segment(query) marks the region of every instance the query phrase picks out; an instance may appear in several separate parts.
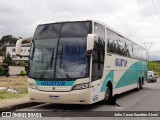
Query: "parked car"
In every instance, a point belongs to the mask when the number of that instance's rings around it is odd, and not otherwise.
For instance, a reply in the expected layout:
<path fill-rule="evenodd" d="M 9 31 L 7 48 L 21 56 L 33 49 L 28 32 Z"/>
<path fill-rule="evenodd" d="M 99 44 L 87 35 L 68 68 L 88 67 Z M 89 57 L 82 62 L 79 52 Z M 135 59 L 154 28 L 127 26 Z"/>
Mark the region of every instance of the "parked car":
<path fill-rule="evenodd" d="M 157 80 L 157 74 L 156 73 L 152 71 L 148 71 L 147 74 L 147 82 L 156 82 Z"/>

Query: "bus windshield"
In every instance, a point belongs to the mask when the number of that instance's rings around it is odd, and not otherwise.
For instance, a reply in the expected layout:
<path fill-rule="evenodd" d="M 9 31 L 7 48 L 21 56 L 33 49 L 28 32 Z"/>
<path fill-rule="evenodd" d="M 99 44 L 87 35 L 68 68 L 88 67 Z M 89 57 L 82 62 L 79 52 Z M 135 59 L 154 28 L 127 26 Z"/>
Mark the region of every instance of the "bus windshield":
<path fill-rule="evenodd" d="M 90 31 L 92 30 L 90 21 L 87 21 L 83 22 L 72 22 L 58 23 L 41 25 L 37 27 L 33 40 L 30 56 L 29 65 L 29 77 L 32 78 L 41 80 L 45 79 L 49 80 L 60 79 L 71 79 L 88 77 L 89 75 L 89 59 L 87 55 L 86 42 L 87 44 L 87 35 L 92 32 Z"/>

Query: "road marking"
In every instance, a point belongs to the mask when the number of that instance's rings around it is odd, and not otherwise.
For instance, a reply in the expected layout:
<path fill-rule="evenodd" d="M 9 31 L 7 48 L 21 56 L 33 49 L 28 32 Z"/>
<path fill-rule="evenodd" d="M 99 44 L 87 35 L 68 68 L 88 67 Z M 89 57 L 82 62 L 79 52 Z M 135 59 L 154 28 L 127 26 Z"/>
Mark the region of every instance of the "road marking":
<path fill-rule="evenodd" d="M 123 107 L 118 107 L 117 105 L 116 109 L 123 109 Z"/>
<path fill-rule="evenodd" d="M 26 108 L 26 110 L 30 109 L 43 106 L 51 104 L 52 103 L 43 103 L 39 105 L 35 105 L 34 107 L 34 105 L 30 107 L 28 107 L 21 109 L 15 111 L 22 111 L 23 110 L 24 112 Z"/>

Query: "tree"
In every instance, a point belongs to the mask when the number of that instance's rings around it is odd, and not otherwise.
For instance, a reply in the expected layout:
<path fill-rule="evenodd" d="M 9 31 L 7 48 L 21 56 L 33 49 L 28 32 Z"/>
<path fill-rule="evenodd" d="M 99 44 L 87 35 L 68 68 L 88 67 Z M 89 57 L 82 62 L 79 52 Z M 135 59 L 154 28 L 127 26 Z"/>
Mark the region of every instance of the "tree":
<path fill-rule="evenodd" d="M 0 56 L 2 56 L 3 57 L 5 53 L 4 53 L 2 49 L 0 49 Z"/>
<path fill-rule="evenodd" d="M 12 58 L 11 58 L 9 53 L 6 54 L 8 55 L 4 58 L 3 62 L 8 64 L 9 65 L 13 64 L 12 63 Z"/>
<path fill-rule="evenodd" d="M 7 44 L 16 44 L 16 43 L 18 39 L 17 38 L 12 36 L 13 35 L 6 35 L 5 37 L 4 35 L 0 41 L 0 43 Z"/>
<path fill-rule="evenodd" d="M 0 64 L 0 76 L 3 75 L 4 75 L 4 71 L 2 66 Z"/>
<path fill-rule="evenodd" d="M 14 37 L 11 35 L 5 35 L 7 36 L 3 36 L 0 40 L 0 56 L 3 56 L 1 57 L 5 56 L 5 46 L 6 44 L 15 45 L 18 39 L 19 38 Z"/>

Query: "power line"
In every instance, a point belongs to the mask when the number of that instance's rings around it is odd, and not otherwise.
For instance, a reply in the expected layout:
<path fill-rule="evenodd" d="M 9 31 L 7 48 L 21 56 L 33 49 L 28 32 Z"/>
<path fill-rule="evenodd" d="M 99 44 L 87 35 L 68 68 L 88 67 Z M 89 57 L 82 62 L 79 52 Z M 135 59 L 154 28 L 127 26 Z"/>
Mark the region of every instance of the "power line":
<path fill-rule="evenodd" d="M 155 5 L 154 0 L 151 0 L 154 8 L 155 10 L 155 14 L 156 12 L 157 17 L 159 20 L 160 22 L 160 16 L 157 9 Z"/>
<path fill-rule="evenodd" d="M 64 7 L 60 4 L 54 0 L 49 0 L 52 2 L 57 5 L 63 9 L 67 12 L 80 19 L 82 18 L 80 17 L 69 10 Z"/>
<path fill-rule="evenodd" d="M 153 42 L 145 42 L 143 43 L 146 49 L 150 49 L 153 44 Z"/>
<path fill-rule="evenodd" d="M 153 42 L 145 42 L 143 43 L 147 51 L 147 59 L 149 62 L 149 51 L 151 47 L 153 44 Z"/>
<path fill-rule="evenodd" d="M 109 7 L 108 8 L 106 4 L 103 4 L 105 3 L 101 1 L 103 0 L 99 0 L 99 1 L 101 4 L 102 5 L 108 10 L 116 17 L 127 27 L 133 32 L 140 38 L 144 40 L 144 38 L 142 37 L 138 34 L 131 28 L 118 16 L 114 11 L 113 13 L 113 9 L 112 11 Z M 145 41 L 146 41 L 147 40 L 145 40 Z"/>

